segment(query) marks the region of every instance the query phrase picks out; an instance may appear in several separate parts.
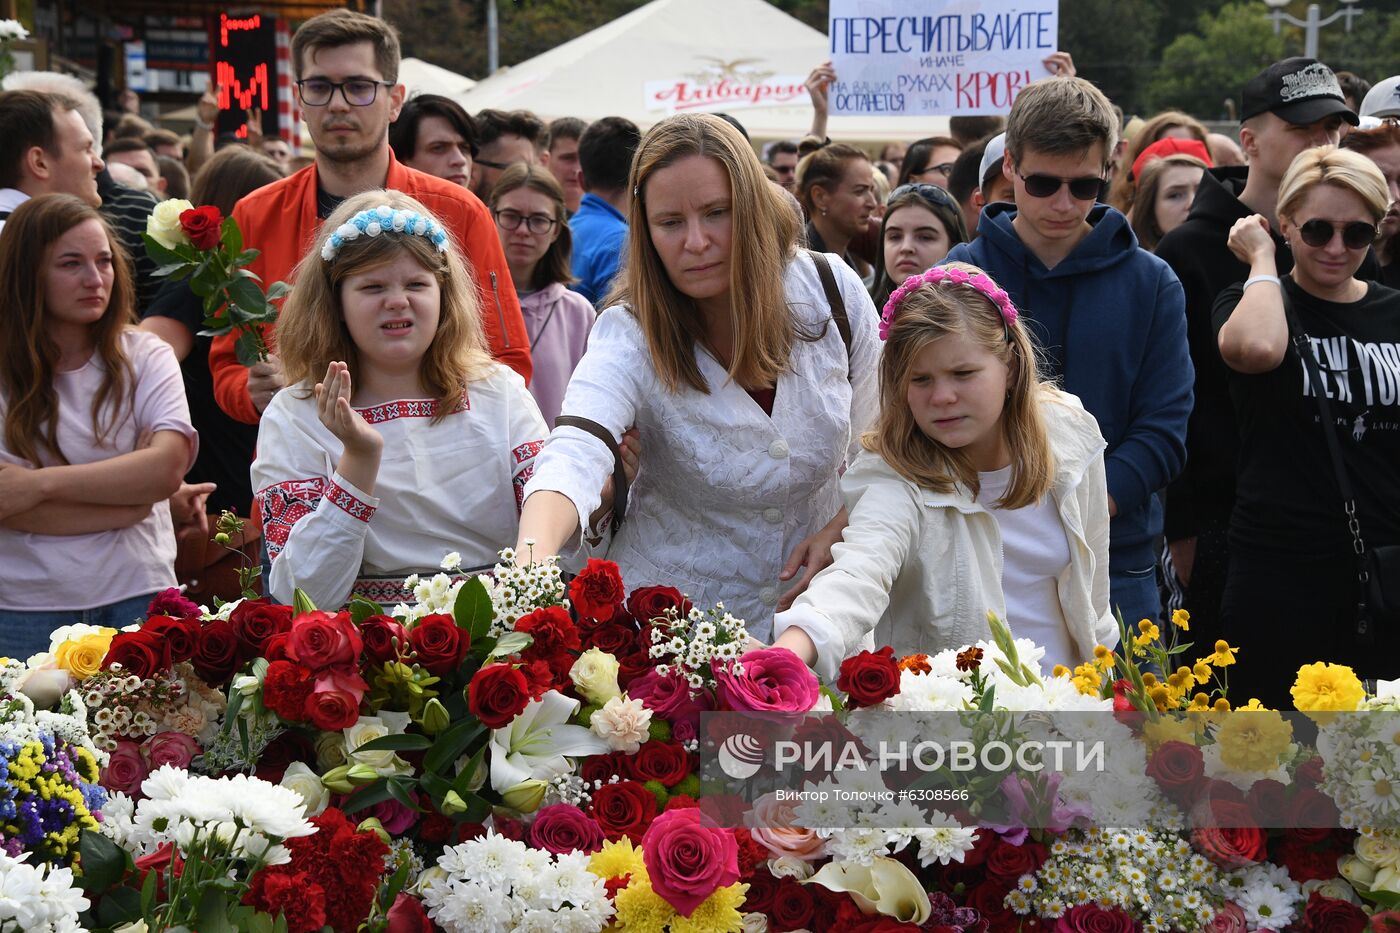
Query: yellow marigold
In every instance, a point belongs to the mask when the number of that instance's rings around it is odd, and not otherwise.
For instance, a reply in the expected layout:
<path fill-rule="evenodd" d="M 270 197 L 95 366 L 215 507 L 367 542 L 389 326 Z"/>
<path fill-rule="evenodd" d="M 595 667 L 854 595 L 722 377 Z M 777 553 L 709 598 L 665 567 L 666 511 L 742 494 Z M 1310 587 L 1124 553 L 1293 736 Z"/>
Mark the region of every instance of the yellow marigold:
<path fill-rule="evenodd" d="M 1143 736 L 1151 750 L 1168 741 L 1178 741 L 1193 745 L 1197 744 L 1197 732 L 1192 724 L 1183 719 L 1171 716 L 1144 723 Z"/>
<path fill-rule="evenodd" d="M 1225 639 L 1216 641 L 1213 654 L 1197 663 L 1208 663 L 1217 667 L 1225 667 L 1236 663 L 1235 653 L 1240 649 L 1230 647 Z"/>
<path fill-rule="evenodd" d="M 78 680 L 85 680 L 98 672 L 107 654 L 115 631 L 111 634 L 89 634 L 77 639 L 71 639 L 62 643 L 55 652 L 56 664 Z"/>
<path fill-rule="evenodd" d="M 1172 625 L 1184 631 L 1189 631 L 1190 613 L 1184 609 L 1177 609 L 1173 611 L 1170 621 Z"/>
<path fill-rule="evenodd" d="M 629 933 L 665 933 L 668 924 L 678 918 L 674 908 L 654 891 L 648 881 L 634 876 L 633 881 L 616 895 L 615 902 L 618 924 Z"/>
<path fill-rule="evenodd" d="M 1322 662 L 1305 665 L 1299 669 L 1297 678 L 1290 691 L 1296 709 L 1306 712 L 1317 711 L 1355 711 L 1365 695 L 1362 684 L 1349 666 Z"/>
<path fill-rule="evenodd" d="M 1281 756 L 1288 752 L 1293 736 L 1292 726 L 1279 712 L 1263 711 L 1248 711 L 1221 717 L 1216 735 L 1222 763 L 1231 770 L 1246 772 L 1267 772 L 1277 768 Z"/>
<path fill-rule="evenodd" d="M 736 884 L 717 889 L 687 917 L 678 915 L 671 920 L 670 933 L 742 933 L 744 926 L 740 907 L 743 905 L 749 884 Z"/>
<path fill-rule="evenodd" d="M 624 837 L 614 842 L 605 842 L 600 850 L 591 856 L 588 869 L 595 875 L 605 880 L 631 874 L 634 880 L 646 878 L 646 870 L 641 849 L 635 848 L 628 838 Z"/>

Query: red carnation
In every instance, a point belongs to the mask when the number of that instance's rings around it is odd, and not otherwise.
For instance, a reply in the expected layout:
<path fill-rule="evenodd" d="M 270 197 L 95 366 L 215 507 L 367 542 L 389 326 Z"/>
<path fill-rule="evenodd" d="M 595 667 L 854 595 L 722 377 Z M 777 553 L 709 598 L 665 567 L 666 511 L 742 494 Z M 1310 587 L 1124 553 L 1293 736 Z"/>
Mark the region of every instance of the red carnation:
<path fill-rule="evenodd" d="M 610 621 L 621 606 L 625 593 L 622 579 L 617 565 L 611 561 L 590 559 L 585 568 L 570 584 L 569 596 L 574 608 L 579 615 L 604 623 Z"/>
<path fill-rule="evenodd" d="M 217 248 L 221 241 L 221 227 L 224 219 L 219 209 L 211 205 L 189 209 L 179 214 L 179 222 L 184 232 L 196 248 L 202 250 L 212 250 Z"/>
<path fill-rule="evenodd" d="M 525 656 L 542 659 L 564 651 L 579 651 L 581 647 L 579 633 L 567 611 L 559 606 L 541 608 L 529 613 L 517 620 L 514 630 L 531 635 L 533 640 Z"/>
<path fill-rule="evenodd" d="M 841 664 L 837 687 L 848 695 L 850 707 L 864 707 L 873 706 L 899 693 L 900 685 L 900 671 L 893 657 L 893 647 L 885 646 L 876 652 L 862 651 L 857 655 L 846 659 Z"/>
<path fill-rule="evenodd" d="M 301 722 L 307 719 L 306 706 L 314 686 L 314 678 L 310 671 L 291 661 L 279 660 L 270 663 L 264 678 L 263 689 L 263 702 L 266 707 L 283 719 L 292 722 Z"/>

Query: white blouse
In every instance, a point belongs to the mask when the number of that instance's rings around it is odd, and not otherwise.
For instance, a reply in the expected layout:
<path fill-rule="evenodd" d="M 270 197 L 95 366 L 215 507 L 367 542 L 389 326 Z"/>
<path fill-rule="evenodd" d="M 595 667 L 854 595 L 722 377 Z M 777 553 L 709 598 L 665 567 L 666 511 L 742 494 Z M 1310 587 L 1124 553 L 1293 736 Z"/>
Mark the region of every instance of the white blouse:
<path fill-rule="evenodd" d="M 608 547 L 607 558 L 618 563 L 628 588 L 650 585 L 674 585 L 702 607 L 721 602 L 761 640 L 768 640 L 776 602 L 793 581 L 779 581 L 778 574 L 796 546 L 831 520 L 842 505 L 837 483 L 840 470 L 859 450 L 859 436 L 873 418 L 877 407 L 878 315 L 858 277 L 837 256 L 827 255 L 842 293 L 853 336 L 850 355 L 832 318 L 813 260 L 803 252 L 785 270 L 784 292 L 801 334 L 822 334 L 818 340 L 795 339 L 789 367 L 778 379 L 771 418 L 707 351 L 697 346 L 695 357 L 710 394 L 684 387 L 668 392 L 654 369 L 644 335 L 635 317 L 623 307 L 608 308 L 599 318 L 568 388 L 561 411 L 595 420 L 617 436 L 634 424 L 640 430 L 641 469 L 630 493 L 626 522 Z M 613 457 L 603 443 L 575 427 L 555 428 L 539 457 L 525 495 L 545 489 L 565 494 L 577 508 L 581 529 L 600 502 L 600 486 L 613 469 Z"/>
<path fill-rule="evenodd" d="M 385 604 L 409 600 L 400 583 L 409 573 L 434 572 L 447 552 L 460 552 L 463 569 L 494 565 L 498 549 L 515 544 L 525 485 L 548 430 L 520 375 L 495 363 L 489 375 L 470 384 L 458 409 L 438 423 L 432 421 L 438 407 L 434 400 L 400 400 L 357 411 L 385 437 L 374 497 L 353 486 L 335 471 L 344 447 L 318 419 L 316 401 L 304 383 L 279 392 L 262 416 L 252 475 L 272 564 L 270 589 L 277 601 L 290 603 L 295 588 L 302 588 L 318 607 L 336 610 L 354 594 Z"/>

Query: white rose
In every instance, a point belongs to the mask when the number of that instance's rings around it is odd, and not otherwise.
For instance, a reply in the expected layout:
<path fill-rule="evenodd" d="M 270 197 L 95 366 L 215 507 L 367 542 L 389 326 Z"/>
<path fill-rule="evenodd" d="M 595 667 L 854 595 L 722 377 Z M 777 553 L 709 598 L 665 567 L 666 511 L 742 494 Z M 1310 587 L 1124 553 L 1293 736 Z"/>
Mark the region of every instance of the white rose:
<path fill-rule="evenodd" d="M 1338 863 L 1338 869 L 1341 876 L 1348 882 L 1368 888 L 1374 881 L 1376 873 L 1374 867 L 1356 856 L 1350 855 L 1342 858 Z"/>
<path fill-rule="evenodd" d="M 307 817 L 317 816 L 327 808 L 330 800 L 329 790 L 323 785 L 318 775 L 303 762 L 293 762 L 286 770 L 280 784 L 300 795 L 305 804 Z"/>
<path fill-rule="evenodd" d="M 1361 835 L 1355 843 L 1355 853 L 1368 864 L 1379 869 L 1384 868 L 1400 869 L 1400 846 L 1396 845 L 1395 840 L 1387 835 Z"/>
<path fill-rule="evenodd" d="M 366 765 L 382 776 L 390 776 L 411 773 L 411 767 L 392 751 L 358 751 L 359 747 L 381 737 L 391 734 L 391 728 L 385 720 L 378 716 L 362 716 L 354 725 L 343 730 L 349 762 Z"/>
<path fill-rule="evenodd" d="M 768 867 L 770 872 L 774 877 L 779 879 L 789 877 L 799 881 L 807 880 L 813 873 L 813 865 L 806 860 L 790 856 L 782 856 L 768 860 Z"/>
<path fill-rule="evenodd" d="M 765 915 L 757 912 L 751 912 L 743 915 L 742 919 L 743 925 L 743 933 L 767 933 L 768 927 L 768 922 Z"/>
<path fill-rule="evenodd" d="M 29 667 L 15 682 L 14 689 L 28 697 L 34 704 L 37 709 L 47 709 L 55 705 L 63 695 L 72 685 L 72 678 L 68 671 L 58 667 L 52 655 L 44 653 L 30 659 Z"/>
<path fill-rule="evenodd" d="M 315 747 L 317 764 L 324 772 L 348 763 L 347 755 L 344 737 L 340 732 L 323 732 L 316 738 Z"/>
<path fill-rule="evenodd" d="M 182 199 L 171 199 L 159 203 L 147 220 L 146 233 L 167 249 L 173 249 L 180 245 L 189 245 L 189 240 L 179 222 L 180 213 L 193 209 L 192 203 Z"/>
<path fill-rule="evenodd" d="M 649 728 L 653 712 L 643 705 L 641 701 L 616 696 L 606 702 L 602 709 L 594 713 L 591 719 L 590 728 L 595 735 L 608 742 L 612 750 L 634 755 L 649 737 Z"/>
<path fill-rule="evenodd" d="M 620 664 L 614 656 L 595 647 L 583 652 L 571 668 L 569 675 L 579 693 L 591 703 L 601 705 L 622 694 L 617 679 Z"/>

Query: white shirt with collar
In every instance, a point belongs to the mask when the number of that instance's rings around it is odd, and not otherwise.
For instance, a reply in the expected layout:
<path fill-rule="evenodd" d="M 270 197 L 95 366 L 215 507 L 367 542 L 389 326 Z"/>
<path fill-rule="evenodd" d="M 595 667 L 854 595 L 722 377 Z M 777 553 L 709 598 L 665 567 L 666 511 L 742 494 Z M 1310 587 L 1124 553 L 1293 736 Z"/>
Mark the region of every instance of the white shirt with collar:
<path fill-rule="evenodd" d="M 711 391 L 707 395 L 688 387 L 667 391 L 652 364 L 646 340 L 635 317 L 621 306 L 607 309 L 594 324 L 587 349 L 569 384 L 561 411 L 597 421 L 616 436 L 637 425 L 643 449 L 640 472 L 630 491 L 626 522 L 608 546 L 607 557 L 618 564 L 628 589 L 662 584 L 677 587 L 703 609 L 720 602 L 761 640 L 769 639 L 776 602 L 792 583 L 777 576 L 797 545 L 830 521 L 841 507 L 837 476 L 859 449 L 859 436 L 872 420 L 877 407 L 878 315 L 858 277 L 834 255 L 829 256 L 853 331 L 850 355 L 835 325 L 813 260 L 801 252 L 787 267 L 784 280 L 785 296 L 801 331 L 823 335 L 817 340 L 795 339 L 789 369 L 779 376 L 771 418 L 710 354 L 697 346 L 696 361 Z M 578 509 L 581 528 L 600 501 L 600 487 L 613 470 L 613 457 L 603 443 L 577 428 L 556 427 L 540 456 L 525 495 L 545 489 L 565 494 Z"/>

